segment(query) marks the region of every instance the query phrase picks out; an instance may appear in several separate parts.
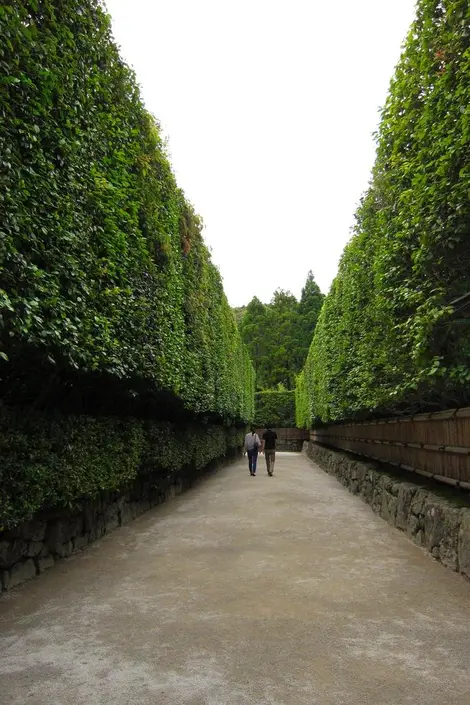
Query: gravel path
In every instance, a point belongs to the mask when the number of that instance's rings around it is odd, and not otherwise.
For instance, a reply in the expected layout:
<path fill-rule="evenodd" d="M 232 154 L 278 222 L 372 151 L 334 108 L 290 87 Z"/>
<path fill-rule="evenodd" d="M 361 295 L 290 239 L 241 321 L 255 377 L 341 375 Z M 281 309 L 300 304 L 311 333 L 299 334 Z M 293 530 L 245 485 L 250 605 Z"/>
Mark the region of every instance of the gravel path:
<path fill-rule="evenodd" d="M 278 453 L 274 478 L 266 477 L 262 457 L 257 478 L 250 477 L 244 461 L 225 469 L 176 499 L 153 510 L 0 600 L 0 703 L 8 705 L 470 705 L 470 586 L 463 578 L 441 566 L 377 516 L 367 506 L 301 455 Z"/>

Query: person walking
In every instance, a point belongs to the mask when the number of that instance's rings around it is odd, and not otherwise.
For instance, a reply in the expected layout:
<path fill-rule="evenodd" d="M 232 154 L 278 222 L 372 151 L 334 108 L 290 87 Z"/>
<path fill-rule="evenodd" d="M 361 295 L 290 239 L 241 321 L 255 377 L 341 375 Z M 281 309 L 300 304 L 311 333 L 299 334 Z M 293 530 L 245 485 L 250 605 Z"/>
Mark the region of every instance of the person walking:
<path fill-rule="evenodd" d="M 261 452 L 264 452 L 265 456 L 266 464 L 267 471 L 269 476 L 272 476 L 274 471 L 275 456 L 275 452 L 277 436 L 276 432 L 274 431 L 268 426 L 263 435 L 263 440 Z"/>
<path fill-rule="evenodd" d="M 245 437 L 244 450 L 244 455 L 248 453 L 248 459 L 249 471 L 251 476 L 255 476 L 256 472 L 257 466 L 258 451 L 261 445 L 260 437 L 256 433 L 254 427 L 251 427 L 250 433 L 247 433 Z"/>

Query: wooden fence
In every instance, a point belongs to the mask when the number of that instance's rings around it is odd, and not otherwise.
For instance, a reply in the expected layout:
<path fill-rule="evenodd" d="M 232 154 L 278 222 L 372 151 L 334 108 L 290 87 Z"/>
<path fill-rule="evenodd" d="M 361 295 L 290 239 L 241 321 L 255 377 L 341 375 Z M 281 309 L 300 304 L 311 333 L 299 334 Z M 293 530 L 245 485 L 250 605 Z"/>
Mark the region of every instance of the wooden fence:
<path fill-rule="evenodd" d="M 427 413 L 406 417 L 356 423 L 332 425 L 311 431 L 311 440 L 336 448 L 356 453 L 365 456 L 434 478 L 440 481 L 470 489 L 470 407 L 441 412 Z"/>

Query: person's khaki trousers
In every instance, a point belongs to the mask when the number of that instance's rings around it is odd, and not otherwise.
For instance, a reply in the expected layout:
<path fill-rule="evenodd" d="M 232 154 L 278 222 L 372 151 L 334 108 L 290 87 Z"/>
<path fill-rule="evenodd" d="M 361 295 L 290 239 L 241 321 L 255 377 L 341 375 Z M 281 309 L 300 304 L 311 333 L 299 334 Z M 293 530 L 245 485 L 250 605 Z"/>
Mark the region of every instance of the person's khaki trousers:
<path fill-rule="evenodd" d="M 269 475 L 272 475 L 274 470 L 275 456 L 275 450 L 265 450 L 265 456 L 267 471 Z"/>

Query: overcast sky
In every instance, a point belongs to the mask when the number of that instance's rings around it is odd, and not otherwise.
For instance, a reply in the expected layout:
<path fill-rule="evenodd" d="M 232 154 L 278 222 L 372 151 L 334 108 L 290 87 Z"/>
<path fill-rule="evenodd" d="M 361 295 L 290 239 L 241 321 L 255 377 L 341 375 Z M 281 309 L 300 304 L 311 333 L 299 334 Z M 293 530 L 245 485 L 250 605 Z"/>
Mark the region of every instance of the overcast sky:
<path fill-rule="evenodd" d="M 367 186 L 376 148 L 372 138 L 402 44 L 414 16 L 414 0 L 167 0 L 106 0 L 112 17 L 115 37 L 127 62 L 135 69 L 146 105 L 161 123 L 177 180 L 205 222 L 204 236 L 223 277 L 225 290 L 232 306 L 244 305 L 255 295 L 267 303 L 277 287 L 290 290 L 298 297 L 310 268 L 325 294 L 336 274 L 338 259 L 348 239 L 357 202 Z"/>

